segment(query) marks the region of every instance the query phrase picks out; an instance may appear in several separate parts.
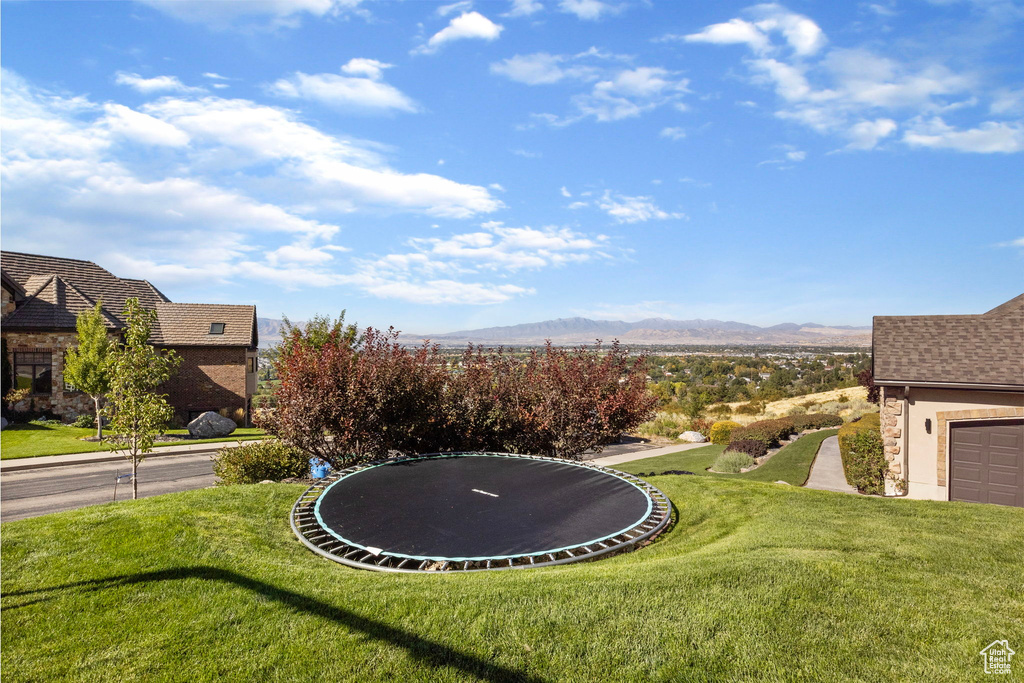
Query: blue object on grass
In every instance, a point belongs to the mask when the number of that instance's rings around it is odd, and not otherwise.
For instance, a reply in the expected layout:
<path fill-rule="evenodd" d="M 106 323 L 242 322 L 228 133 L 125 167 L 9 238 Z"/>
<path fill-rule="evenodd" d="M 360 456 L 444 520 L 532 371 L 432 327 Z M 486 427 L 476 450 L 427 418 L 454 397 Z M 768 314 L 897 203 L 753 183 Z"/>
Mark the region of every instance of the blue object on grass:
<path fill-rule="evenodd" d="M 315 479 L 319 479 L 327 477 L 330 470 L 330 466 L 318 458 L 314 457 L 309 460 L 311 477 Z"/>

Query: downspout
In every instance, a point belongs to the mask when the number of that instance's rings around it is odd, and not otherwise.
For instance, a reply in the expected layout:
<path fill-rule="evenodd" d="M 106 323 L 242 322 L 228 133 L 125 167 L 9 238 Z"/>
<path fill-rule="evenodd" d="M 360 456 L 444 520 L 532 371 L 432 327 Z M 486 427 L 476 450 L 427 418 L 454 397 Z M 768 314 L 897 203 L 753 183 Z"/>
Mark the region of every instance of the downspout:
<path fill-rule="evenodd" d="M 904 387 L 903 412 L 903 422 L 901 432 L 903 439 L 901 473 L 901 477 L 903 481 L 903 489 L 902 493 L 897 493 L 898 497 L 907 497 L 909 489 L 909 421 L 910 392 L 911 387 L 908 385 Z"/>

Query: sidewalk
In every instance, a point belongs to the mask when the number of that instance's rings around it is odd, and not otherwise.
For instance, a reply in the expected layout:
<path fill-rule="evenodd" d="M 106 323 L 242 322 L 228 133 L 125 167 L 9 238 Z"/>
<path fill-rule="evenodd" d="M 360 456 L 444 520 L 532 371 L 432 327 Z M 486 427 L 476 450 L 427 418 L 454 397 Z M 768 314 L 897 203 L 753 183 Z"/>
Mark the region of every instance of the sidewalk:
<path fill-rule="evenodd" d="M 120 461 L 125 460 L 125 456 L 120 453 L 103 450 L 94 452 L 22 458 L 0 461 L 0 473 L 42 468 L 92 463 Z M 144 456 L 148 459 L 172 455 L 212 453 L 223 447 L 236 447 L 240 444 L 236 441 L 194 444 L 187 444 L 171 446 L 158 446 Z M 242 442 L 247 443 L 254 440 Z"/>
<path fill-rule="evenodd" d="M 837 435 L 825 439 L 820 446 L 807 481 L 804 487 L 814 489 L 845 493 L 858 494 L 857 490 L 848 484 L 844 473 Z"/>
<path fill-rule="evenodd" d="M 710 442 L 702 443 L 686 443 L 653 449 L 639 450 L 635 452 L 626 453 L 618 455 L 599 457 L 589 461 L 597 465 L 604 467 L 613 467 L 618 464 L 650 457 L 654 457 L 702 447 L 710 445 Z"/>
<path fill-rule="evenodd" d="M 124 459 L 123 455 L 106 451 L 34 457 L 0 461 L 0 473 L 59 466 L 104 462 L 120 461 Z M 708 443 L 695 443 L 675 445 L 653 449 L 648 448 L 616 455 L 600 457 L 587 461 L 604 467 L 613 467 L 618 464 L 644 458 L 658 456 L 709 445 Z M 223 447 L 238 447 L 238 441 L 218 442 L 220 443 L 187 444 L 175 446 L 159 446 L 146 455 L 147 459 L 158 457 L 186 454 L 212 453 Z"/>

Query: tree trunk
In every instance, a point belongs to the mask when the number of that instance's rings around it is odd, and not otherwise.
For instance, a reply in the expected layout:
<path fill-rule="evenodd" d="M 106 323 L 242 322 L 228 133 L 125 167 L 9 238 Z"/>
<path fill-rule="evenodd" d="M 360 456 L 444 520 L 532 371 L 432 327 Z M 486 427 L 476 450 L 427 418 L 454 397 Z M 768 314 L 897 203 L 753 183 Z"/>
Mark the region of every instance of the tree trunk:
<path fill-rule="evenodd" d="M 96 418 L 96 422 L 97 434 L 96 432 L 97 439 L 102 440 L 102 422 L 100 405 L 99 400 L 100 398 L 98 394 L 92 397 L 94 402 Z"/>
<path fill-rule="evenodd" d="M 138 456 L 133 454 L 132 459 L 132 480 L 133 500 L 138 498 L 137 477 Z"/>

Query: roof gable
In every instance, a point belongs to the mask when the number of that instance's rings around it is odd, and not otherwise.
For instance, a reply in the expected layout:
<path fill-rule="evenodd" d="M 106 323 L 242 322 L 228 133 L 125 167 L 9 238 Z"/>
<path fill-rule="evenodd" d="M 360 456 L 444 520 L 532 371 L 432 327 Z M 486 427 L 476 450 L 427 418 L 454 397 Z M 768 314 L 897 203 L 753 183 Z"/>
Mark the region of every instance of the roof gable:
<path fill-rule="evenodd" d="M 24 288 L 29 295 L 48 281 L 51 276 L 57 276 L 67 283 L 72 283 L 79 292 L 94 302 L 101 301 L 107 316 L 117 321 L 119 327 L 124 325 L 123 312 L 125 301 L 129 298 L 137 298 L 144 308 L 153 309 L 157 303 L 170 300 L 148 281 L 119 278 L 103 268 L 89 261 L 4 251 L 0 255 L 0 265 L 5 273 Z"/>
<path fill-rule="evenodd" d="M 984 314 L 974 315 L 878 316 L 874 317 L 873 340 L 874 379 L 876 383 L 959 384 L 986 385 L 1011 389 L 1024 387 L 1024 294 Z"/>

